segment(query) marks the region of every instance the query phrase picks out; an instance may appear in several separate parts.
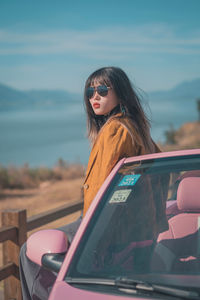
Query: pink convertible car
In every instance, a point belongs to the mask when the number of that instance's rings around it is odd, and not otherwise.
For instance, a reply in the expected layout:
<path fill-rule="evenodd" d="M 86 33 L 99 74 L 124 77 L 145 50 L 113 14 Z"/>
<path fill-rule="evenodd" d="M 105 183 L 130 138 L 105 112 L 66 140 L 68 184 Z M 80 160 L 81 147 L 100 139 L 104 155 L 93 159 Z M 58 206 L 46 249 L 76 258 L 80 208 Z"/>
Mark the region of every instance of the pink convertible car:
<path fill-rule="evenodd" d="M 57 278 L 50 295 L 50 300 L 76 300 L 85 299 L 89 300 L 140 299 L 200 299 L 200 149 L 162 153 L 122 159 L 116 166 L 106 180 L 93 201 L 76 234 L 70 246 L 64 233 L 58 230 L 43 230 L 34 234 L 28 239 L 27 248 L 27 255 L 33 261 L 57 273 Z"/>

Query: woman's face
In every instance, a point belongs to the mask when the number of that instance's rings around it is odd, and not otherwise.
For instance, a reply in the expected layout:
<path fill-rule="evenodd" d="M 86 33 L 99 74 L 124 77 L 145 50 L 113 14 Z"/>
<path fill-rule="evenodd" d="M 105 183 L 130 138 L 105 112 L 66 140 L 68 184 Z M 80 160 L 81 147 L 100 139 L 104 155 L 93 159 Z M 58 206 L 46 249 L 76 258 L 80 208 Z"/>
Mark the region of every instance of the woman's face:
<path fill-rule="evenodd" d="M 96 115 L 106 115 L 115 107 L 119 104 L 119 101 L 113 89 L 110 87 L 106 96 L 102 96 L 98 94 L 97 90 L 96 89 L 93 95 L 89 100 L 93 110 Z M 102 84 L 98 82 L 94 82 L 94 84 L 90 86 L 96 88 L 99 86 L 102 86 Z"/>

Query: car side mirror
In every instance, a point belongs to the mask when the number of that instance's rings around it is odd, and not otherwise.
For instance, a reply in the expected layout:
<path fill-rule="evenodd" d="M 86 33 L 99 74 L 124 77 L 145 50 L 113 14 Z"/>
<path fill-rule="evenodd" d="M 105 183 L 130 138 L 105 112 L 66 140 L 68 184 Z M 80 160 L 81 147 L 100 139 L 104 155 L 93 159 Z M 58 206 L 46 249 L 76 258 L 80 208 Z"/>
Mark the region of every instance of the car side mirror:
<path fill-rule="evenodd" d="M 69 244 L 67 236 L 64 232 L 56 229 L 49 229 L 45 230 L 41 230 L 32 234 L 27 241 L 27 249 L 26 254 L 29 259 L 37 264 L 46 268 L 52 271 L 57 272 L 59 271 L 67 251 L 69 247 Z"/>

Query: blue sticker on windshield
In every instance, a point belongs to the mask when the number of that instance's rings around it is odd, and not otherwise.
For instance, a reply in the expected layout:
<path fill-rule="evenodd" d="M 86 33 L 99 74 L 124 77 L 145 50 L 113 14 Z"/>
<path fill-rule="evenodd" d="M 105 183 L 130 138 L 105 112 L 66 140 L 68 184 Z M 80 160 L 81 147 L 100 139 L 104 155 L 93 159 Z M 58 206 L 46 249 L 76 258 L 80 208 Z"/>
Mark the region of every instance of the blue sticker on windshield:
<path fill-rule="evenodd" d="M 119 184 L 119 186 L 131 186 L 135 185 L 139 178 L 140 178 L 141 174 L 135 174 L 133 175 L 125 175 Z"/>

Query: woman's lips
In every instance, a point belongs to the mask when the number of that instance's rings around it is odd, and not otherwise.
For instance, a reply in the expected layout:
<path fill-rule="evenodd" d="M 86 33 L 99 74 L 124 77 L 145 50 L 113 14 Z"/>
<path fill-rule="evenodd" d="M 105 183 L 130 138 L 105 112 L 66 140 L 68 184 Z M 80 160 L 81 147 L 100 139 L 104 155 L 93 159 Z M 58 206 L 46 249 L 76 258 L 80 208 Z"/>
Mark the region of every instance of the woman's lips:
<path fill-rule="evenodd" d="M 100 104 L 98 103 L 94 103 L 93 106 L 95 108 L 100 108 Z"/>

